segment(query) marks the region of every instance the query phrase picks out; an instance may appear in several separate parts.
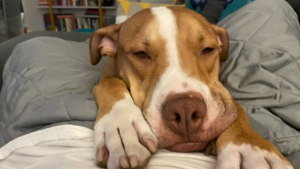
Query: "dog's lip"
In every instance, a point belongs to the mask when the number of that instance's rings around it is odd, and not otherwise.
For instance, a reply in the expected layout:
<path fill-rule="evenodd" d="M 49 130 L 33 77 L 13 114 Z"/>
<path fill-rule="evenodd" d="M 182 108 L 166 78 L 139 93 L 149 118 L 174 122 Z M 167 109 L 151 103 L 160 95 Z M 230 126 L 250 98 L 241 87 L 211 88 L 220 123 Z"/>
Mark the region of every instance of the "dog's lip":
<path fill-rule="evenodd" d="M 167 147 L 166 149 L 170 151 L 179 152 L 190 152 L 204 150 L 202 149 L 206 148 L 208 143 L 204 142 L 183 142 L 185 143 L 180 143 Z"/>

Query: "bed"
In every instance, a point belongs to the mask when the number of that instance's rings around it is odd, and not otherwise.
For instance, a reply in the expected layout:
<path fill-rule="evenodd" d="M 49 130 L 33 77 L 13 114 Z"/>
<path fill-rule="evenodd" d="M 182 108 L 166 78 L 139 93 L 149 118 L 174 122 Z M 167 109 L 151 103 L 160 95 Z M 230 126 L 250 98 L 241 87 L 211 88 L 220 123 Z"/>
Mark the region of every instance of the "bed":
<path fill-rule="evenodd" d="M 90 64 L 88 53 L 88 34 L 59 35 L 39 33 L 39 35 L 29 34 L 27 38 L 16 39 L 0 44 L 1 62 L 6 62 L 3 71 L 3 83 L 0 98 L 0 168 L 6 169 L 25 168 L 29 169 L 48 168 L 98 168 L 94 162 L 93 135 L 93 126 L 97 111 L 97 106 L 91 94 L 92 87 L 97 84 L 105 63 L 105 57 L 97 67 Z M 300 30 L 297 16 L 289 4 L 282 0 L 257 0 L 222 20 L 218 25 L 227 29 L 230 36 L 230 53 L 229 60 L 221 64 L 220 80 L 247 112 L 252 127 L 260 134 L 275 144 L 293 165 L 295 169 L 300 168 L 300 66 Z M 148 168 L 162 169 L 167 168 L 215 168 L 216 158 L 212 156 L 205 156 L 201 152 L 189 153 L 177 153 L 160 150 L 151 158 Z"/>

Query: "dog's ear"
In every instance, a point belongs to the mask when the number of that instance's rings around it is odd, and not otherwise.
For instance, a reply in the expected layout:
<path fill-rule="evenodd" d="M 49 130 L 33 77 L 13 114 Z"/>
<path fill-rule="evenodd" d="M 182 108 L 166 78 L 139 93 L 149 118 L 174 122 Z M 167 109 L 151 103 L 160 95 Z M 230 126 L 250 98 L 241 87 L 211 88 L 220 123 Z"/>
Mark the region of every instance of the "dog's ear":
<path fill-rule="evenodd" d="M 90 40 L 90 44 L 89 48 L 90 50 L 90 54 L 91 64 L 94 65 L 98 64 L 103 56 L 109 56 L 115 58 L 117 54 L 117 44 L 118 36 L 121 26 L 121 24 L 116 24 L 107 27 L 96 30 L 93 34 Z"/>
<path fill-rule="evenodd" d="M 217 36 L 220 47 L 221 47 L 220 60 L 222 62 L 226 61 L 228 59 L 229 47 L 229 39 L 227 31 L 223 28 L 219 27 L 215 25 L 212 25 L 212 27 Z"/>

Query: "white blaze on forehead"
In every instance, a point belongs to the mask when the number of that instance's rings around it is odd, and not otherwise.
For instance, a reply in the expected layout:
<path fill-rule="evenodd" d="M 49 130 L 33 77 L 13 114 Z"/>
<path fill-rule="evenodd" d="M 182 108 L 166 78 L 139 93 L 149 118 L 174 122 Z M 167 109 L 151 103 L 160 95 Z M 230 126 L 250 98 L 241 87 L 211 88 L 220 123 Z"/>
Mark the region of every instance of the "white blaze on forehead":
<path fill-rule="evenodd" d="M 210 91 L 207 85 L 197 79 L 191 77 L 186 73 L 182 70 L 181 65 L 182 60 L 180 59 L 179 54 L 177 43 L 178 25 L 177 27 L 176 17 L 170 9 L 166 7 L 159 7 L 151 9 L 155 19 L 154 23 L 157 24 L 159 32 L 159 36 L 167 43 L 160 50 L 165 50 L 166 56 L 166 62 L 168 66 L 159 79 L 154 89 L 150 104 L 147 110 L 151 115 L 148 115 L 151 117 L 146 117 L 154 132 L 160 128 L 162 118 L 161 111 L 162 106 L 168 94 L 173 93 L 183 93 L 191 91 L 200 93 L 202 94 L 207 105 L 207 110 L 208 114 L 207 119 L 203 126 L 206 129 L 210 127 L 210 126 L 217 116 L 219 112 L 219 109 L 215 102 L 212 99 Z"/>
<path fill-rule="evenodd" d="M 171 66 L 172 65 L 174 67 L 179 68 L 180 66 L 179 62 L 178 53 L 176 42 L 177 36 L 177 26 L 176 19 L 174 15 L 171 10 L 165 7 L 158 7 L 156 8 L 152 8 L 152 12 L 156 17 L 157 21 L 158 19 L 159 27 L 159 31 L 161 35 L 166 40 L 167 58 Z"/>

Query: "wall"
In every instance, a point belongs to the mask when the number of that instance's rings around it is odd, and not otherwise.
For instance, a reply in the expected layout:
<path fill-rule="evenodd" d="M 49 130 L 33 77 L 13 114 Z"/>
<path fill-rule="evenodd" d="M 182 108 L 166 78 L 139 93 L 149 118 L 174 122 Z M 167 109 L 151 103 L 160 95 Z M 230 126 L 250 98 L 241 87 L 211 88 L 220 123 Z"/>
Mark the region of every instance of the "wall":
<path fill-rule="evenodd" d="M 39 0 L 22 0 L 22 2 L 24 10 L 25 15 L 26 25 L 28 29 L 28 32 L 33 31 L 43 31 L 45 30 L 43 18 L 43 14 L 48 12 L 48 10 L 44 9 L 42 10 L 38 8 L 37 9 L 38 1 Z"/>

